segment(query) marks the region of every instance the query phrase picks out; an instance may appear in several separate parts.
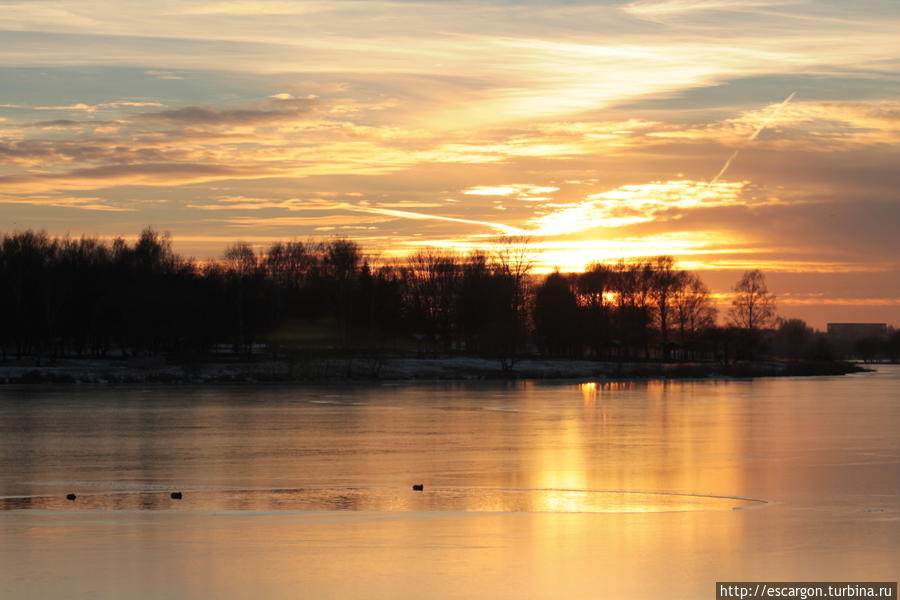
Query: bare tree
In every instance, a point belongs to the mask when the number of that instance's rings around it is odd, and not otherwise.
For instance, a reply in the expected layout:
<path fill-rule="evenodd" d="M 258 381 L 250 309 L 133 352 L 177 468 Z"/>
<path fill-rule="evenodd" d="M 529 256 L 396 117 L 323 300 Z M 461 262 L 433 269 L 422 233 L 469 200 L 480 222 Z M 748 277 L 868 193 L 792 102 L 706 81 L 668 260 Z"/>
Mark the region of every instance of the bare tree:
<path fill-rule="evenodd" d="M 616 273 L 610 265 L 598 262 L 590 263 L 584 272 L 576 276 L 575 283 L 575 290 L 580 311 L 582 315 L 583 338 L 588 346 L 592 349 L 595 356 L 599 358 L 610 345 L 612 337 L 610 318 L 613 312 L 613 300 L 616 288 Z"/>
<path fill-rule="evenodd" d="M 529 274 L 536 262 L 537 253 L 531 245 L 531 239 L 526 236 L 504 236 L 500 241 L 495 256 L 495 267 L 500 275 L 507 278 L 511 285 L 508 304 L 508 319 L 504 319 L 507 332 L 505 348 L 499 352 L 501 365 L 504 370 L 510 370 L 514 364 L 516 354 L 521 343 L 526 324 L 526 320 Z"/>
<path fill-rule="evenodd" d="M 424 329 L 423 333 L 431 340 L 433 353 L 437 353 L 438 340 L 442 340 L 448 350 L 453 334 L 453 321 L 455 304 L 462 271 L 459 257 L 455 252 L 434 248 L 424 248 L 409 256 L 407 274 L 411 305 L 414 307 L 412 319 Z"/>
<path fill-rule="evenodd" d="M 768 291 L 765 278 L 761 270 L 756 269 L 746 271 L 741 279 L 733 288 L 734 296 L 728 315 L 730 323 L 736 327 L 752 332 L 768 328 L 774 325 L 776 320 L 776 312 L 775 295 Z"/>
<path fill-rule="evenodd" d="M 517 281 L 525 278 L 535 265 L 537 257 L 537 252 L 531 245 L 532 239 L 527 236 L 503 236 L 499 241 L 495 254 L 496 263 L 505 273 L 514 277 Z"/>
<path fill-rule="evenodd" d="M 260 261 L 265 270 L 267 275 L 286 287 L 299 287 L 303 278 L 307 276 L 310 269 L 316 258 L 301 241 L 289 241 L 287 242 L 277 242 L 271 245 L 268 251 Z"/>
<path fill-rule="evenodd" d="M 227 270 L 240 278 L 245 278 L 250 276 L 254 273 L 258 266 L 257 257 L 251 245 L 245 242 L 237 242 L 227 247 L 223 255 Z"/>
<path fill-rule="evenodd" d="M 248 355 L 252 354 L 254 340 L 252 323 L 256 315 L 256 308 L 254 304 L 256 292 L 254 280 L 258 270 L 258 258 L 251 245 L 244 242 L 237 242 L 227 247 L 223 255 L 226 266 L 226 274 L 232 284 L 235 291 L 234 304 L 236 331 L 235 350 Z"/>
<path fill-rule="evenodd" d="M 652 259 L 653 277 L 652 297 L 655 304 L 661 337 L 662 356 L 664 360 L 669 360 L 669 333 L 670 317 L 673 301 L 673 296 L 686 284 L 686 273 L 676 267 L 675 259 L 670 256 L 659 256 Z"/>
<path fill-rule="evenodd" d="M 673 296 L 674 319 L 679 331 L 680 342 L 684 344 L 695 339 L 700 332 L 715 325 L 716 317 L 716 310 L 712 302 L 709 289 L 698 276 L 692 273 L 686 272 L 684 284 L 677 290 Z"/>
<path fill-rule="evenodd" d="M 654 308 L 652 294 L 654 283 L 654 272 L 652 262 L 644 257 L 631 260 L 620 259 L 613 267 L 615 275 L 615 284 L 617 335 L 624 351 L 633 358 L 642 347 L 645 358 L 649 358 L 650 327 L 653 317 Z"/>
<path fill-rule="evenodd" d="M 583 306 L 600 309 L 605 308 L 609 301 L 608 296 L 612 296 L 616 288 L 615 273 L 610 266 L 600 262 L 594 262 L 589 264 L 584 272 L 578 275 L 576 282 L 576 287 L 579 303 Z"/>

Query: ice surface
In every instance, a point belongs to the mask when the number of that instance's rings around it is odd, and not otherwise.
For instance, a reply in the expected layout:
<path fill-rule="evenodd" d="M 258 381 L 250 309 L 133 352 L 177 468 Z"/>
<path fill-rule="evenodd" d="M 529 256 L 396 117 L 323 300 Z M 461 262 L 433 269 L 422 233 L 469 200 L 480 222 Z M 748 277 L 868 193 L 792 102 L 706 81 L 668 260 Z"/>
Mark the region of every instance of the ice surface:
<path fill-rule="evenodd" d="M 715 580 L 897 580 L 900 571 L 900 369 L 884 366 L 878 373 L 836 378 L 792 378 L 765 380 L 586 383 L 511 383 L 234 387 L 0 387 L 0 465 L 0 577 L 0 598 L 348 598 L 636 599 L 712 597 Z M 424 483 L 425 492 L 410 491 L 412 483 Z M 184 492 L 180 502 L 168 497 L 175 490 Z"/>

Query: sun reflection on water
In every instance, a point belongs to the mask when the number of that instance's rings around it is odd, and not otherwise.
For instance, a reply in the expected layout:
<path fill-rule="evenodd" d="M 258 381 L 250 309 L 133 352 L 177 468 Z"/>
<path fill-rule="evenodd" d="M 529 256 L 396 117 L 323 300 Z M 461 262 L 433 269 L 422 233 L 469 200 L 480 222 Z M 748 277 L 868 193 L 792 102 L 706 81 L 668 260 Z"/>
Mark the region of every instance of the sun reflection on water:
<path fill-rule="evenodd" d="M 587 382 L 579 385 L 579 388 L 582 394 L 583 402 L 586 407 L 595 405 L 597 401 L 597 382 Z"/>

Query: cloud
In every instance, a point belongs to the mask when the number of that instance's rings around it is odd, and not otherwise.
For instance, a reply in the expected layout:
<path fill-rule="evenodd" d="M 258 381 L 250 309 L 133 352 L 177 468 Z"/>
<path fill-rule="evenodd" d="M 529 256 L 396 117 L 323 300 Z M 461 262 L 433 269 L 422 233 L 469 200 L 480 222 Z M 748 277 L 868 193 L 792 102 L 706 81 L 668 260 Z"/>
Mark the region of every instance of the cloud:
<path fill-rule="evenodd" d="M 183 80 L 186 78 L 183 76 L 175 73 L 171 71 L 155 70 L 148 70 L 143 73 L 162 80 Z"/>
<path fill-rule="evenodd" d="M 575 180 L 581 181 L 589 164 L 639 164 L 634 157 L 642 156 L 644 175 L 630 174 L 630 181 L 656 181 L 666 165 L 653 167 L 645 158 L 669 155 L 675 161 L 704 163 L 683 180 L 711 177 L 727 155 L 718 147 L 740 145 L 768 119 L 770 127 L 753 143 L 757 154 L 742 157 L 738 174 L 745 174 L 763 151 L 801 149 L 807 152 L 832 152 L 862 144 L 876 146 L 898 141 L 900 104 L 893 102 L 800 103 L 787 105 L 773 118 L 773 105 L 708 123 L 686 123 L 639 119 L 559 121 L 493 129 L 435 131 L 365 124 L 366 114 L 351 118 L 331 115 L 327 109 L 335 100 L 286 97 L 277 92 L 277 98 L 237 105 L 180 107 L 148 113 L 126 114 L 115 120 L 56 119 L 19 126 L 0 141 L 0 162 L 16 167 L 4 174 L 6 184 L 22 186 L 18 190 L 91 189 L 113 185 L 180 185 L 228 179 L 273 177 L 292 179 L 333 175 L 377 175 L 437 165 L 468 164 L 497 172 L 486 181 L 509 181 L 508 165 L 531 164 L 548 173 L 573 165 Z M 513 198 L 533 204 L 538 213 L 524 214 L 519 206 L 502 205 L 512 219 L 527 217 L 549 219 L 552 212 L 575 217 L 578 202 L 582 217 L 623 224 L 645 220 L 639 212 L 620 205 L 613 214 L 609 197 L 603 200 L 605 214 L 598 215 L 599 201 L 560 196 L 560 183 L 531 174 L 531 183 L 481 183 L 462 188 L 461 195 L 470 198 Z M 196 201 L 190 204 L 202 210 L 225 210 L 210 202 Z M 272 208 L 292 208 L 284 204 Z"/>
<path fill-rule="evenodd" d="M 795 102 L 786 105 L 772 104 L 763 108 L 744 111 L 735 117 L 700 125 L 687 127 L 667 125 L 645 132 L 648 138 L 700 142 L 715 141 L 727 146 L 740 146 L 765 124 L 765 130 L 754 143 L 778 147 L 784 149 L 800 149 L 816 152 L 831 152 L 856 146 L 894 144 L 900 142 L 900 102 L 890 101 L 822 102 Z M 776 115 L 772 113 L 780 106 Z"/>
<path fill-rule="evenodd" d="M 43 133 L 47 130 L 61 129 L 64 133 L 69 129 L 75 129 L 72 139 L 28 139 L 6 142 L 0 141 L 0 164 L 5 163 L 23 167 L 41 167 L 41 175 L 61 175 L 51 170 L 52 166 L 71 169 L 73 163 L 85 168 L 91 165 L 109 165 L 118 167 L 124 164 L 147 163 L 184 162 L 192 158 L 202 158 L 188 149 L 169 146 L 158 147 L 128 144 L 120 139 L 95 136 L 84 133 L 83 127 L 91 127 L 90 122 L 80 122 L 77 127 L 67 123 L 52 125 L 47 127 L 43 124 L 36 126 Z M 107 124 L 101 122 L 99 127 L 95 126 L 93 130 L 94 134 L 104 129 Z"/>
<path fill-rule="evenodd" d="M 273 0 L 263 1 L 240 0 L 238 1 L 230 1 L 206 3 L 182 9 L 179 13 L 189 15 L 249 16 L 276 16 L 303 15 L 324 10 L 324 5 L 313 3 L 305 3 Z"/>
<path fill-rule="evenodd" d="M 85 122 L 76 120 L 68 119 L 56 119 L 58 120 L 53 120 L 36 122 L 31 125 L 34 127 L 63 127 L 80 126 Z"/>
<path fill-rule="evenodd" d="M 822 294 L 810 294 L 805 296 L 789 295 L 781 294 L 778 298 L 778 305 L 798 305 L 802 306 L 811 305 L 865 306 L 900 306 L 900 298 L 894 297 L 864 298 L 826 297 Z"/>
<path fill-rule="evenodd" d="M 862 69 L 896 60 L 897 9 L 883 2 L 876 12 L 859 3 L 802 3 L 790 5 L 798 16 L 831 19 L 835 22 L 793 22 L 761 10 L 741 15 L 742 27 L 733 27 L 733 16 L 709 9 L 766 8 L 771 2 L 758 1 L 632 2 L 630 11 L 708 16 L 702 21 L 681 21 L 670 30 L 651 27 L 610 3 L 530 3 L 526 8 L 503 3 L 422 2 L 412 5 L 401 2 L 236 2 L 188 3 L 169 1 L 151 3 L 123 0 L 113 12 L 98 0 L 60 1 L 58 5 L 87 21 L 48 19 L 37 25 L 26 15 L 30 3 L 20 2 L 6 17 L 7 28 L 27 32 L 0 50 L 4 63 L 24 66 L 71 65 L 133 66 L 145 72 L 221 71 L 300 76 L 315 85 L 363 83 L 379 93 L 387 90 L 409 108 L 402 118 L 437 129 L 539 121 L 618 106 L 637 99 L 664 96 L 753 76 L 833 73 L 839 69 Z M 270 15 L 267 19 L 248 18 L 244 15 Z"/>
<path fill-rule="evenodd" d="M 249 197 L 241 195 L 232 195 L 228 196 L 221 196 L 214 198 L 215 202 L 207 204 L 188 204 L 188 207 L 208 211 L 221 211 L 250 210 L 254 211 L 268 209 L 285 209 L 289 211 L 331 211 L 343 209 L 346 204 L 316 197 L 312 198 L 289 198 L 283 199 L 271 198 Z"/>
<path fill-rule="evenodd" d="M 309 114 L 316 104 L 313 98 L 296 99 L 291 97 L 276 99 L 256 107 L 228 109 L 218 109 L 207 106 L 191 106 L 157 112 L 140 114 L 140 118 L 147 120 L 159 121 L 190 126 L 258 125 L 293 120 Z"/>
<path fill-rule="evenodd" d="M 11 192 L 22 193 L 46 192 L 61 189 L 93 189 L 119 185 L 179 185 L 245 177 L 263 177 L 268 175 L 264 168 L 184 163 L 143 163 L 139 164 L 107 165 L 99 167 L 81 168 L 54 174 L 31 174 L 0 176 L 0 185 Z"/>
<path fill-rule="evenodd" d="M 30 124 L 29 127 L 48 128 L 62 128 L 85 127 L 102 127 L 117 126 L 123 123 L 123 121 L 111 120 L 86 120 L 64 119 L 56 119 L 54 120 L 40 121 Z"/>
<path fill-rule="evenodd" d="M 355 206 L 348 206 L 347 210 L 377 214 L 395 217 L 403 219 L 420 220 L 432 220 L 466 224 L 484 227 L 509 235 L 520 235 L 527 232 L 519 228 L 499 223 L 462 218 L 450 216 L 438 215 L 384 208 Z"/>
<path fill-rule="evenodd" d="M 128 108 L 162 106 L 160 102 L 138 101 L 126 101 L 118 101 L 95 104 L 75 103 L 77 104 L 50 106 L 37 106 L 31 107 L 35 110 L 44 111 L 81 111 L 91 113 L 105 109 Z"/>
<path fill-rule="evenodd" d="M 67 208 L 82 210 L 108 212 L 133 212 L 134 208 L 123 207 L 107 204 L 101 198 L 93 197 L 70 197 L 50 195 L 36 196 L 17 196 L 2 194 L 0 198 L 0 204 L 22 204 L 46 207 Z"/>
<path fill-rule="evenodd" d="M 559 187 L 547 186 L 539 186 L 524 184 L 508 184 L 510 185 L 488 186 L 477 186 L 464 190 L 462 193 L 466 195 L 489 196 L 505 196 L 519 195 L 527 197 L 542 194 L 551 193 L 559 190 Z"/>
<path fill-rule="evenodd" d="M 380 223 L 386 219 L 371 216 L 351 215 L 332 215 L 298 217 L 294 216 L 284 217 L 246 217 L 246 216 L 217 219 L 216 222 L 222 222 L 232 227 L 255 228 L 307 227 L 312 226 L 322 227 L 326 226 L 333 229 L 338 225 L 354 225 Z"/>
<path fill-rule="evenodd" d="M 546 211 L 529 222 L 534 227 L 529 233 L 536 236 L 550 236 L 574 233 L 596 228 L 617 228 L 657 220 L 666 215 L 671 218 L 673 212 L 717 206 L 732 206 L 740 202 L 740 195 L 746 183 L 740 182 L 706 184 L 706 182 L 685 180 L 625 185 L 613 190 L 590 195 L 582 202 L 566 205 L 547 204 L 538 208 Z"/>
<path fill-rule="evenodd" d="M 792 5 L 803 5 L 804 1 L 774 0 L 640 0 L 623 5 L 622 10 L 631 15 L 646 18 L 655 18 L 688 15 L 699 12 L 716 11 L 724 11 L 741 12 L 758 8 L 781 7 Z"/>

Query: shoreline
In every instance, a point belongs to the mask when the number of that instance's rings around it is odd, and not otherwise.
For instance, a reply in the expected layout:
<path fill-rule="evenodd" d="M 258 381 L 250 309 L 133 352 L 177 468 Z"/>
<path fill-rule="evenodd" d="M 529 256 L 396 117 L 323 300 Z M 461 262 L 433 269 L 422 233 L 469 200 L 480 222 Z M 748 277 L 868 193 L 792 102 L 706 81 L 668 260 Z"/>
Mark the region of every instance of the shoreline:
<path fill-rule="evenodd" d="M 517 361 L 511 369 L 503 370 L 498 360 L 472 357 L 445 358 L 398 358 L 312 359 L 301 362 L 275 361 L 238 362 L 216 361 L 186 365 L 168 364 L 161 360 L 61 359 L 41 366 L 14 362 L 0 363 L 0 385 L 45 384 L 65 385 L 94 384 L 140 385 L 151 384 L 190 385 L 223 384 L 264 384 L 387 381 L 454 381 L 583 379 L 601 381 L 702 379 L 742 379 L 762 377 L 809 376 L 833 376 L 873 371 L 859 364 L 843 361 L 766 361 L 740 362 L 727 365 L 705 362 L 682 363 L 644 362 L 620 362 L 558 359 L 525 359 Z"/>

